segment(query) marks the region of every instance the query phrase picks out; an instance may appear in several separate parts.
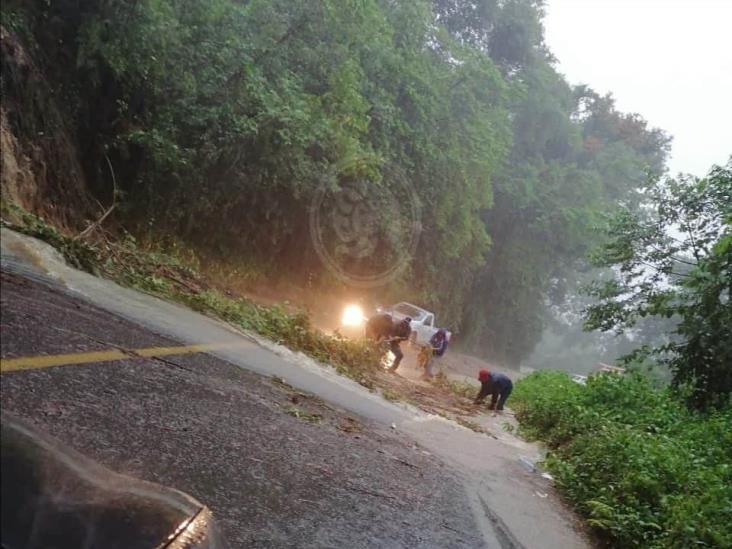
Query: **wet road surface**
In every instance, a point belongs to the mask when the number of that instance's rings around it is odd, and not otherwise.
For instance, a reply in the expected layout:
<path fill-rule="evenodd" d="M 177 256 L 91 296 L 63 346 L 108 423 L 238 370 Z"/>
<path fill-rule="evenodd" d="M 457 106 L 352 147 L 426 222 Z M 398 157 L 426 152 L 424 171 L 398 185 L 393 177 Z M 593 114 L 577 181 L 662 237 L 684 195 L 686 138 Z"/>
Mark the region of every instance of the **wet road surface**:
<path fill-rule="evenodd" d="M 209 505 L 231 547 L 478 547 L 482 542 L 458 479 L 434 457 L 408 443 L 388 429 L 353 416 L 204 353 L 156 358 L 134 358 L 2 373 L 2 408 L 27 419 L 67 444 L 116 471 L 183 490 Z M 105 312 L 20 277 L 2 273 L 2 358 L 170 346 L 175 344 Z M 295 412 L 321 418 L 315 422 L 295 416 Z"/>
<path fill-rule="evenodd" d="M 190 493 L 214 509 L 235 546 L 418 547 L 582 548 L 590 546 L 573 514 L 563 507 L 550 484 L 520 465 L 519 457 L 538 449 L 500 430 L 503 418 L 482 418 L 496 435 L 486 437 L 404 405 L 389 402 L 309 358 L 181 307 L 69 268 L 48 245 L 2 229 L 2 267 L 7 277 L 16 277 L 15 284 L 3 283 L 2 357 L 141 349 L 214 343 L 236 343 L 236 348 L 155 358 L 135 356 L 92 365 L 62 366 L 3 373 L 2 403 L 118 471 L 169 484 Z M 284 378 L 298 390 L 270 383 L 270 375 Z M 361 433 L 352 433 L 346 415 L 363 427 Z M 323 401 L 297 395 L 297 390 L 319 395 Z M 307 415 L 323 416 L 311 424 Z M 6 309 L 16 316 L 7 323 Z"/>

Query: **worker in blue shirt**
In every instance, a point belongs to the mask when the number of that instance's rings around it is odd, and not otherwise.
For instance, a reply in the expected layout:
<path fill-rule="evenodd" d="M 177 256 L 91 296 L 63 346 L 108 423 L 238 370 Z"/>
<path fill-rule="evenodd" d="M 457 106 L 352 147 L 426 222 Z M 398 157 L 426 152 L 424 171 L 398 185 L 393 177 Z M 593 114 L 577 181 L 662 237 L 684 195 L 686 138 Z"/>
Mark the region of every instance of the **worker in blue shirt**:
<path fill-rule="evenodd" d="M 444 328 L 440 328 L 430 339 L 428 345 L 422 345 L 418 357 L 418 365 L 424 369 L 422 379 L 430 379 L 434 376 L 437 369 L 436 360 L 444 355 L 449 342 L 449 337 L 447 332 Z"/>
<path fill-rule="evenodd" d="M 514 385 L 508 376 L 497 372 L 490 372 L 486 369 L 480 369 L 478 378 L 481 383 L 481 388 L 474 402 L 476 404 L 480 404 L 487 395 L 491 394 L 491 402 L 489 406 L 490 410 L 502 411 L 505 403 L 511 393 Z"/>

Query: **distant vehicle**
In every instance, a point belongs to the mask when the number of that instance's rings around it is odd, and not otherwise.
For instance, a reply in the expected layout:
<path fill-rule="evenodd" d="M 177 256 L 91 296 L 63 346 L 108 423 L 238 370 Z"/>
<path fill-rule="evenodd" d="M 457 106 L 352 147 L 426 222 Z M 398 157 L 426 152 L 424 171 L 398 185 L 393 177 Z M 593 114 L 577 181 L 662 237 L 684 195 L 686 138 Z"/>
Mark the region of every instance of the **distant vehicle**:
<path fill-rule="evenodd" d="M 572 381 L 581 385 L 586 385 L 587 381 L 587 376 L 583 375 L 576 374 L 571 377 Z"/>
<path fill-rule="evenodd" d="M 622 374 L 626 374 L 626 368 L 621 367 L 617 366 L 613 366 L 602 363 L 598 363 L 596 366 L 597 370 L 596 373 L 605 373 Z"/>
<path fill-rule="evenodd" d="M 400 302 L 390 307 L 384 308 L 379 308 L 378 312 L 389 313 L 396 322 L 408 317 L 412 319 L 410 324 L 412 331 L 409 341 L 414 345 L 427 345 L 432 337 L 439 329 L 435 322 L 435 314 L 422 308 L 407 302 Z M 448 342 L 451 338 L 451 334 L 448 330 Z"/>

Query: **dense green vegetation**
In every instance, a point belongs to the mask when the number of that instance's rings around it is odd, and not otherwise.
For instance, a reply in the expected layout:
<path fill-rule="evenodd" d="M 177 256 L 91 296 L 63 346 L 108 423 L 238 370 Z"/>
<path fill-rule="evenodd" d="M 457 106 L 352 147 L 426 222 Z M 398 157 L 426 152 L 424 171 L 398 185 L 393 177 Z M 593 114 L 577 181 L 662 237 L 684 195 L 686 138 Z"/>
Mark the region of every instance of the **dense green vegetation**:
<path fill-rule="evenodd" d="M 608 219 L 606 240 L 592 254 L 593 265 L 604 269 L 602 277 L 589 286 L 585 320 L 587 328 L 632 335 L 625 343 L 641 343 L 649 326 L 666 327 L 666 336 L 651 338 L 658 343 L 641 346 L 626 357 L 630 375 L 592 375 L 585 387 L 573 382 L 565 372 L 552 371 L 537 372 L 517 383 L 514 404 L 523 434 L 545 441 L 551 450 L 545 463 L 556 476 L 559 487 L 598 532 L 615 547 L 732 547 L 732 280 L 732 159 L 725 167 L 714 167 L 706 178 L 652 179 L 642 190 L 641 208 L 623 207 Z M 673 383 L 659 389 L 639 369 L 640 362 L 668 370 Z"/>
<path fill-rule="evenodd" d="M 636 210 L 623 208 L 610 220 L 607 240 L 592 255 L 597 267 L 613 268 L 612 275 L 594 283 L 588 293 L 598 301 L 586 308 L 587 328 L 621 332 L 632 330 L 642 318 L 664 318 L 673 320 L 676 325 L 663 345 L 641 347 L 627 360 L 651 359 L 667 367 L 672 372 L 674 386 L 684 394 L 689 404 L 700 409 L 729 405 L 732 400 L 732 159 L 726 167 L 714 167 L 706 178 L 688 177 L 676 180 L 653 181 L 644 188 L 644 208 Z"/>
<path fill-rule="evenodd" d="M 633 334 L 626 342 L 642 342 L 650 321 L 669 329 L 661 344 L 642 346 L 626 357 L 632 374 L 592 376 L 586 387 L 572 382 L 566 373 L 545 370 L 518 382 L 513 400 L 523 433 L 545 441 L 552 450 L 545 463 L 555 473 L 560 488 L 596 530 L 617 547 L 726 547 L 732 545 L 732 302 L 732 160 L 726 167 L 714 167 L 706 178 L 655 179 L 643 188 L 642 208 L 622 208 L 608 219 L 607 238 L 592 254 L 593 264 L 605 269 L 603 277 L 589 286 L 589 296 L 594 299 L 586 309 L 586 326 L 591 329 Z M 670 370 L 673 384 L 658 389 L 637 369 L 640 361 Z"/>
<path fill-rule="evenodd" d="M 321 184 L 333 189 L 353 181 L 365 182 L 368 195 L 399 194 L 406 184 L 415 190 L 421 211 L 422 238 L 405 271 L 389 290 L 433 308 L 469 349 L 511 365 L 527 356 L 542 333 L 548 305 L 560 299 L 577 263 L 593 243 L 590 230 L 609 203 L 636 204 L 636 191 L 648 174 L 662 172 L 669 139 L 636 116 L 617 112 L 610 97 L 601 97 L 585 86 L 571 87 L 556 70 L 543 42 L 540 0 L 447 0 L 396 2 L 381 0 L 88 0 L 82 1 L 8 0 L 2 4 L 3 23 L 25 46 L 42 78 L 3 55 L 2 92 L 9 122 L 25 150 L 32 150 L 40 129 L 67 145 L 46 122 L 48 101 L 63 107 L 63 124 L 78 155 L 83 185 L 105 205 L 112 202 L 109 162 L 115 169 L 119 204 L 112 219 L 135 234 L 171 235 L 222 257 L 242 257 L 304 281 L 333 282 L 315 254 L 308 230 L 308 205 Z M 404 253 L 386 229 L 373 258 Z M 379 224 L 388 227 L 391 221 L 386 210 Z"/>
<path fill-rule="evenodd" d="M 546 441 L 551 450 L 546 461 L 562 492 L 588 520 L 589 524 L 614 547 L 670 547 L 684 549 L 691 547 L 731 547 L 732 542 L 732 407 L 706 415 L 688 409 L 670 389 L 653 389 L 643 376 L 594 375 L 585 387 L 572 382 L 566 372 L 546 371 L 533 374 L 517 383 L 512 399 L 523 434 Z"/>

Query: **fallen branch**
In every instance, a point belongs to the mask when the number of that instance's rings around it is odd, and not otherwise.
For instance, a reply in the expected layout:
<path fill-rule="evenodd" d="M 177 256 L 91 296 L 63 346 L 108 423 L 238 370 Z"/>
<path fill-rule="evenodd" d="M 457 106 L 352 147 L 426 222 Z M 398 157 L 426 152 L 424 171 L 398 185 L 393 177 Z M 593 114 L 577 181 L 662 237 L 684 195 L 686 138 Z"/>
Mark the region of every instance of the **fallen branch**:
<path fill-rule="evenodd" d="M 419 468 L 418 466 L 407 461 L 396 457 L 391 456 L 393 457 L 391 458 L 398 462 L 413 468 Z"/>
<path fill-rule="evenodd" d="M 196 371 L 190 368 L 181 365 L 175 362 L 155 355 L 148 357 L 143 357 L 135 352 L 136 357 L 143 358 L 148 358 L 152 360 L 158 361 L 164 364 L 181 369 L 182 370 L 187 371 L 192 373 L 196 373 Z"/>
<path fill-rule="evenodd" d="M 161 270 L 156 273 L 182 286 L 192 292 L 197 294 L 201 292 L 201 287 L 195 286 L 191 283 L 185 281 L 166 270 Z"/>
<path fill-rule="evenodd" d="M 447 524 L 443 523 L 440 525 L 444 528 L 459 534 L 465 536 L 467 535 L 463 532 L 459 530 L 449 526 Z"/>
<path fill-rule="evenodd" d="M 83 239 L 88 236 L 101 225 L 104 221 L 115 209 L 117 205 L 117 187 L 115 174 L 111 163 L 107 155 L 105 153 L 105 157 L 111 173 L 113 185 L 113 202 L 109 209 L 108 208 L 99 219 L 81 232 L 73 240 Z"/>
<path fill-rule="evenodd" d="M 396 499 L 395 497 L 390 495 L 378 492 L 374 492 L 366 489 L 361 488 L 351 484 L 346 484 L 345 486 L 350 489 L 354 491 L 363 493 L 369 495 L 380 497 L 387 499 Z"/>

